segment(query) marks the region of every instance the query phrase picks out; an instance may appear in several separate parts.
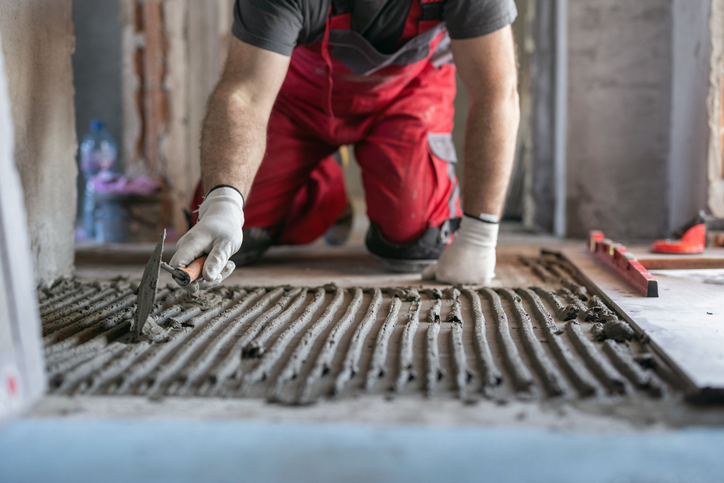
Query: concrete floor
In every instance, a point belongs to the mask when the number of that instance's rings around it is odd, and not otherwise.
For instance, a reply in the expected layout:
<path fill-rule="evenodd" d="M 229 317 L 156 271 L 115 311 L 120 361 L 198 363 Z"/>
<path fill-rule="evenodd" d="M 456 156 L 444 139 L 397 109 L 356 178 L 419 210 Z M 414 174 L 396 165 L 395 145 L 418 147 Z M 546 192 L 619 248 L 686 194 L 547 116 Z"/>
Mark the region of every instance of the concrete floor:
<path fill-rule="evenodd" d="M 155 402 L 141 397 L 72 397 L 48 396 L 23 418 L 0 431 L 0 453 L 7 464 L 0 465 L 0 481 L 239 481 L 240 475 L 262 481 L 475 481 L 486 475 L 488 481 L 623 481 L 724 482 L 724 465 L 716 448 L 724 448 L 724 406 L 695 407 L 675 398 L 660 400 L 641 398 L 602 403 L 594 401 L 497 402 L 483 399 L 471 406 L 455 400 L 429 400 L 422 397 L 402 397 L 391 402 L 377 396 L 326 402 L 308 407 L 289 407 L 258 400 L 163 399 Z M 272 249 L 263 264 L 236 270 L 230 283 L 248 285 L 321 284 L 333 281 L 340 285 L 407 285 L 419 282 L 419 276 L 384 273 L 362 246 L 363 226 L 358 225 L 349 247 L 330 248 L 320 243 L 307 247 L 283 247 Z M 90 279 L 103 279 L 124 274 L 139 278 L 152 246 L 111 250 L 88 248 L 79 253 L 77 274 Z M 498 253 L 536 255 L 541 247 L 560 248 L 561 241 L 521 234 L 514 225 L 505 227 Z M 516 274 L 499 273 L 499 284 L 516 284 Z M 116 257 L 131 262 L 125 265 L 107 264 Z"/>

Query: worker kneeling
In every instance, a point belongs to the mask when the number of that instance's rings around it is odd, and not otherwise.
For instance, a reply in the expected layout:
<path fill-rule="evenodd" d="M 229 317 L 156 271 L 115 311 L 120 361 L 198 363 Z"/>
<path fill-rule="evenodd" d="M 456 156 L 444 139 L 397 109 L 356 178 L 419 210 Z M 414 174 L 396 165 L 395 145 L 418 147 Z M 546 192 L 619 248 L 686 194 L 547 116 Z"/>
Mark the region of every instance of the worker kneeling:
<path fill-rule="evenodd" d="M 366 240 L 367 249 L 389 269 L 397 271 L 421 271 L 443 282 L 486 284 L 493 278 L 498 227 L 513 161 L 519 116 L 515 51 L 510 24 L 516 16 L 514 0 L 237 0 L 234 10 L 233 36 L 224 74 L 211 97 L 202 133 L 201 152 L 202 181 L 197 191 L 193 228 L 179 240 L 171 265 L 183 267 L 203 254 L 208 254 L 203 271 L 205 289 L 221 282 L 236 265 L 255 262 L 271 244 L 310 244 L 350 213 L 341 168 L 332 155 L 343 145 L 353 145 L 361 169 L 370 225 Z M 463 214 L 454 166 L 457 161 L 452 141 L 456 66 L 470 99 L 465 141 Z"/>

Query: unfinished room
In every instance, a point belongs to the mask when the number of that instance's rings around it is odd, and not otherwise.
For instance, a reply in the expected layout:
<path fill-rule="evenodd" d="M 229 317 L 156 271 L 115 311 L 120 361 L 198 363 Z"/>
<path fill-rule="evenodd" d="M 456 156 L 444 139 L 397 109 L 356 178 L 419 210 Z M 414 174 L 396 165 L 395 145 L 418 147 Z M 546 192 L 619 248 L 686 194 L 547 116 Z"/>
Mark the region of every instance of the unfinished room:
<path fill-rule="evenodd" d="M 724 0 L 0 0 L 0 482 L 379 482 L 724 483 Z"/>

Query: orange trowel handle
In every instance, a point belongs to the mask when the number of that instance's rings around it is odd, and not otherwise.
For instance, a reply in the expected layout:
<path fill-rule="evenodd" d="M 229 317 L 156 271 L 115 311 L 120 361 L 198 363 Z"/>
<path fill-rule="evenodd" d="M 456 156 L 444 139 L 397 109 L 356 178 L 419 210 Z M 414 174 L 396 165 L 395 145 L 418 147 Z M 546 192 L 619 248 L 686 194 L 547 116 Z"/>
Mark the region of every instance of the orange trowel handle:
<path fill-rule="evenodd" d="M 205 261 L 207 258 L 207 256 L 203 256 L 191 262 L 186 268 L 178 268 L 188 274 L 190 278 L 190 283 L 200 278 Z"/>

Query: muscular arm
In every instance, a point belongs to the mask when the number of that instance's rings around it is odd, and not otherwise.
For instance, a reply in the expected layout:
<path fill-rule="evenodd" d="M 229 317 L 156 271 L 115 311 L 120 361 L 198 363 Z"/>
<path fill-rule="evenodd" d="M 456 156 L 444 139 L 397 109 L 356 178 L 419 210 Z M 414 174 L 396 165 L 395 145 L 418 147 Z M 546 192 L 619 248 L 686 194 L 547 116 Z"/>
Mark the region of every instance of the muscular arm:
<path fill-rule="evenodd" d="M 184 288 L 193 293 L 216 286 L 234 270 L 235 266 L 229 259 L 241 247 L 243 240 L 243 198 L 247 197 L 265 151 L 267 125 L 272 107 L 286 74 L 289 63 L 288 57 L 253 47 L 233 38 L 224 74 L 211 97 L 202 132 L 201 151 L 202 179 L 207 196 L 199 209 L 199 222 L 177 241 L 177 250 L 170 263 L 174 267 L 186 267 L 206 253 L 206 258 L 203 264 L 203 280 L 194 282 Z M 219 185 L 228 185 L 240 191 L 241 196 L 233 188 L 223 187 L 210 193 L 211 189 Z"/>
<path fill-rule="evenodd" d="M 469 111 L 465 137 L 463 195 L 464 212 L 474 216 L 483 213 L 501 216 L 513 164 L 520 113 L 517 89 L 517 69 L 512 28 L 508 26 L 486 36 L 462 40 L 452 40 L 452 50 L 456 66 L 469 97 Z"/>
<path fill-rule="evenodd" d="M 480 38 L 452 41 L 452 51 L 458 71 L 469 95 L 469 105 L 464 154 L 463 206 L 465 213 L 477 217 L 482 214 L 493 215 L 496 219 L 501 216 L 514 158 L 515 144 L 520 113 L 518 103 L 516 61 L 511 27 L 507 27 Z M 464 217 L 453 242 L 444 250 L 437 263 L 426 270 L 423 276 L 447 283 L 486 284 L 493 278 L 496 261 L 496 250 L 499 224 Z"/>
<path fill-rule="evenodd" d="M 222 78 L 210 98 L 207 115 L 203 125 L 201 144 L 201 162 L 202 178 L 205 192 L 218 185 L 230 185 L 236 188 L 247 198 L 255 175 L 261 163 L 266 147 L 267 124 L 273 104 L 284 80 L 289 64 L 289 57 L 255 47 L 232 37 L 229 55 Z"/>

